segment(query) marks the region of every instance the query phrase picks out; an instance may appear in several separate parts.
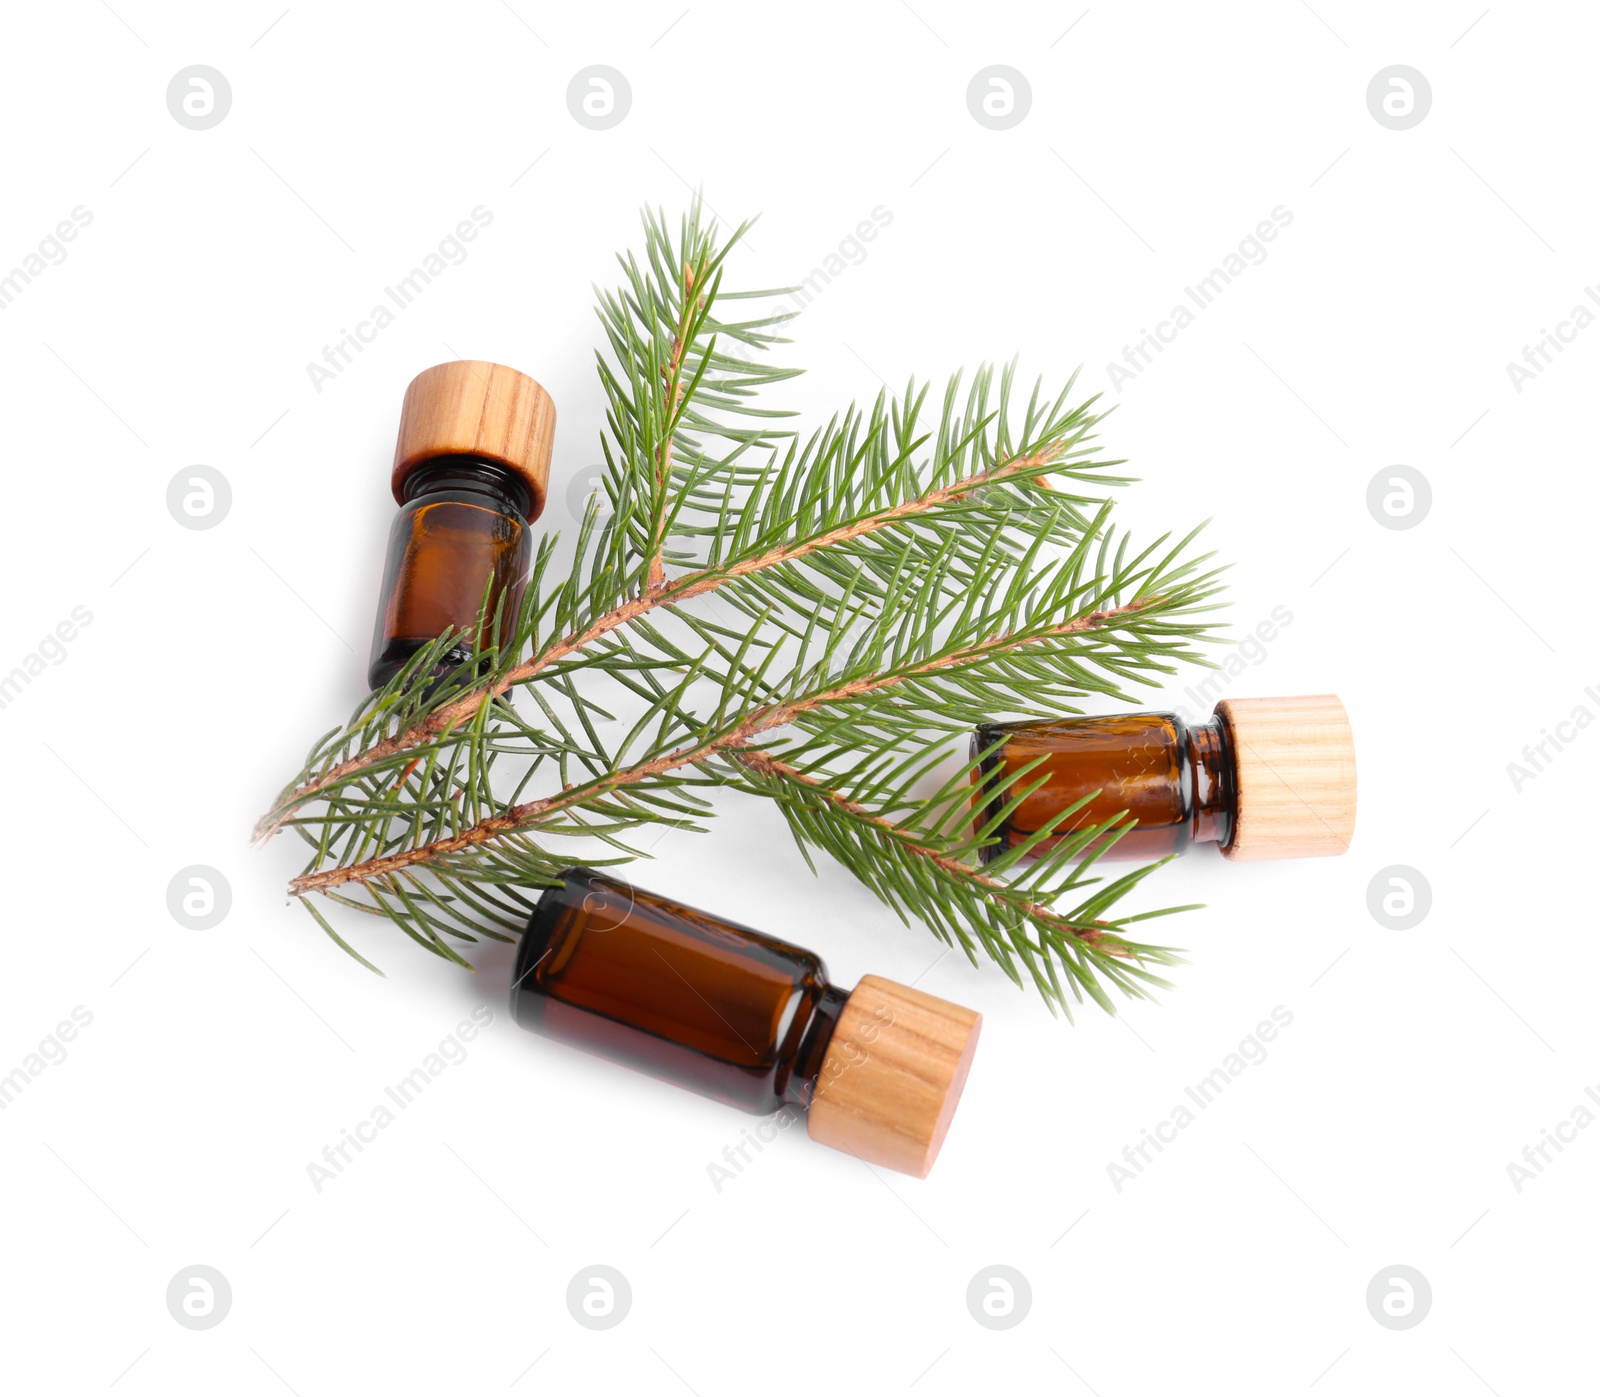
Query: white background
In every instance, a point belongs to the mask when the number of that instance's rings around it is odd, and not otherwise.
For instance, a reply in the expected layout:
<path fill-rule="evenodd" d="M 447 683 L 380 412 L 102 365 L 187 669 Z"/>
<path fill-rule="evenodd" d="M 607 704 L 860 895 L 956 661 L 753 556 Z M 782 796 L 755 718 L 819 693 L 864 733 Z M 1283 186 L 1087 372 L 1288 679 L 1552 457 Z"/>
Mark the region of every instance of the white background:
<path fill-rule="evenodd" d="M 1589 1368 L 1599 1129 L 1583 1130 L 1519 1193 L 1506 1169 L 1600 1085 L 1590 841 L 1600 732 L 1590 727 L 1518 791 L 1506 766 L 1580 705 L 1600 715 L 1592 609 L 1595 328 L 1518 393 L 1505 369 L 1598 283 L 1593 11 L 1575 4 L 1067 5 L 848 4 L 536 6 L 71 4 L 8 11 L 2 267 L 15 266 L 79 204 L 94 220 L 0 315 L 8 445 L 0 672 L 19 664 L 79 605 L 94 619 L 0 714 L 11 792 L 0 1074 L 19 1065 L 80 1004 L 94 1020 L 0 1115 L 5 1214 L 0 1369 L 16 1392 L 680 1391 L 1068 1391 L 1568 1392 Z M 343 957 L 282 894 L 296 847 L 246 848 L 253 817 L 362 691 L 400 396 L 414 372 L 455 355 L 505 361 L 541 379 L 560 407 L 547 527 L 569 527 L 566 488 L 599 460 L 591 282 L 607 282 L 647 200 L 677 212 L 698 184 L 721 215 L 765 214 L 729 275 L 748 288 L 798 281 L 881 204 L 893 222 L 801 318 L 786 357 L 809 371 L 784 397 L 819 421 L 852 397 L 1020 351 L 1024 373 L 1109 391 L 1105 447 L 1138 474 L 1122 512 L 1145 535 L 1212 517 L 1240 636 L 1281 605 L 1294 618 L 1229 693 L 1340 692 L 1357 727 L 1362 811 L 1342 860 L 1234 866 L 1201 849 L 1148 885 L 1141 906 L 1208 903 L 1164 928 L 1191 956 L 1162 1002 L 1064 1024 L 988 965 L 974 971 L 833 868 L 809 874 L 772 809 L 738 799 L 711 836 L 672 835 L 636 881 L 822 951 L 839 983 L 880 972 L 982 1009 L 986 1032 L 953 1132 L 928 1182 L 879 1173 L 787 1132 L 718 1192 L 707 1170 L 754 1120 L 519 1032 L 504 1013 L 505 951 L 471 976 L 345 918 L 385 980 Z M 305 368 L 479 204 L 494 220 L 457 265 L 320 394 Z M 467 1057 L 319 1194 L 306 1169 L 481 1003 L 496 1014 Z M 1270 250 L 1120 394 L 1105 369 L 1280 204 L 1294 216 Z M 1280 1004 L 1295 1017 L 1267 1054 L 1119 1193 L 1107 1170 Z M 567 1313 L 567 1282 L 596 1262 L 620 1269 L 634 1294 L 623 1325 L 591 1333 Z M 210 531 L 178 528 L 164 502 L 173 475 L 203 462 L 231 482 L 232 511 Z M 233 107 L 212 130 L 186 130 L 166 110 L 168 79 L 195 62 L 226 74 Z M 585 130 L 567 112 L 568 80 L 595 62 L 626 74 L 633 107 L 613 130 Z M 168 1315 L 167 1282 L 196 1263 L 222 1271 L 234 1296 L 223 1324 L 193 1333 Z M 1413 130 L 1386 130 L 1367 110 L 1368 80 L 1396 62 L 1427 75 L 1433 108 Z M 1428 478 L 1434 503 L 1417 528 L 1383 529 L 1366 509 L 1368 481 L 1399 462 Z M 1434 1297 L 1421 1325 L 1394 1333 L 1367 1312 L 1368 1281 L 1396 1263 L 1422 1271 Z M 965 103 L 973 73 L 999 62 L 1027 76 L 1032 109 L 1007 132 L 981 127 Z M 199 932 L 168 915 L 166 886 L 188 864 L 218 868 L 233 888 L 227 919 Z M 968 1281 L 998 1263 L 1028 1278 L 1031 1312 L 999 1333 L 968 1315 Z M 1373 875 L 1400 863 L 1432 886 L 1426 920 L 1396 932 L 1368 913 Z"/>

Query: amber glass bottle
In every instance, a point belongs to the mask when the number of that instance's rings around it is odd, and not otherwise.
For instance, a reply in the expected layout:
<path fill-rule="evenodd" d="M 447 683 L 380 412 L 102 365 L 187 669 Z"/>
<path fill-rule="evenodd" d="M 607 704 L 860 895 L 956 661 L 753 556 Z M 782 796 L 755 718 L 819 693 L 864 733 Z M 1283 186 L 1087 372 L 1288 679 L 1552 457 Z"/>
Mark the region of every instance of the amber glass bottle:
<path fill-rule="evenodd" d="M 387 684 L 419 649 L 449 631 L 472 630 L 487 593 L 490 613 L 500 604 L 502 639 L 512 623 L 531 558 L 530 525 L 542 512 L 554 427 L 554 406 L 541 386 L 516 370 L 478 361 L 456 361 L 428 369 L 411 381 L 405 399 L 392 479 L 393 494 L 401 507 L 391 533 L 368 673 L 371 688 Z M 443 656 L 434 672 L 446 673 L 469 655 L 466 643 Z"/>
<path fill-rule="evenodd" d="M 769 1113 L 788 1105 L 807 1110 L 810 1136 L 902 1172 L 924 1177 L 933 1164 L 954 1112 L 979 1035 L 980 1015 L 906 986 L 868 976 L 850 993 L 831 985 L 817 956 L 769 936 L 584 869 L 569 869 L 540 899 L 519 945 L 512 982 L 512 1013 L 521 1026 L 646 1072 L 750 1112 Z"/>
<path fill-rule="evenodd" d="M 1070 807 L 1084 801 L 1034 852 L 1054 847 L 1059 838 L 1125 813 L 1133 821 L 1116 840 L 1095 841 L 1080 852 L 1125 859 L 1153 859 L 1183 851 L 1193 843 L 1214 842 L 1231 858 L 1281 858 L 1343 854 L 1353 834 L 1356 785 L 1353 740 L 1344 707 L 1334 695 L 1222 701 L 1208 721 L 1189 724 L 1173 713 L 1144 713 L 980 726 L 972 739 L 973 758 L 982 758 L 975 804 L 980 824 L 999 818 L 1008 800 L 1042 782 L 994 829 L 984 851 L 986 861 L 1016 847 Z"/>

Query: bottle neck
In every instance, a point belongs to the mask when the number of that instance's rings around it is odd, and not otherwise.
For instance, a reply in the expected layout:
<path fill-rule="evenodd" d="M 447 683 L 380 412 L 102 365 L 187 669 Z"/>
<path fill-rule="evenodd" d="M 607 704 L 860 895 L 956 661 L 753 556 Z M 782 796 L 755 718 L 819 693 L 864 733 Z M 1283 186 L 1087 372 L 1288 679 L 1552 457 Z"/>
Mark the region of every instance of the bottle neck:
<path fill-rule="evenodd" d="M 809 1109 L 833 1037 L 850 993 L 824 981 L 812 1008 L 809 1019 L 803 1028 L 787 1082 L 782 1084 L 780 1094 L 785 1103 Z"/>
<path fill-rule="evenodd" d="M 524 525 L 531 522 L 532 498 L 528 485 L 516 472 L 501 464 L 466 454 L 434 457 L 416 468 L 406 477 L 402 487 L 403 503 L 408 504 L 424 497 L 442 494 L 479 496 L 487 500 L 491 507 L 516 515 Z"/>
<path fill-rule="evenodd" d="M 1183 726 L 1185 798 L 1192 812 L 1192 837 L 1195 842 L 1215 842 L 1225 847 L 1232 842 L 1236 813 L 1235 761 L 1232 736 L 1220 714 L 1204 722 Z"/>

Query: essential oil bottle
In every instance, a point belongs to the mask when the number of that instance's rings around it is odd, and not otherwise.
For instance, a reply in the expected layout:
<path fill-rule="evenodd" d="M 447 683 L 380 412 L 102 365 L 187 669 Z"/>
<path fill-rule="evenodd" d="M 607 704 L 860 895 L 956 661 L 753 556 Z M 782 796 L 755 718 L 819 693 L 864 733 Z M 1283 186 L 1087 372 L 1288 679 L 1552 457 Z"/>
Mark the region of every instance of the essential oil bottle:
<path fill-rule="evenodd" d="M 1059 838 L 1125 813 L 1135 822 L 1114 841 L 1093 841 L 1104 858 L 1145 860 L 1178 853 L 1197 843 L 1215 843 L 1232 859 L 1274 859 L 1344 854 L 1353 834 L 1356 804 L 1356 767 L 1352 734 L 1344 706 L 1335 695 L 1222 700 L 1209 721 L 1189 724 L 1173 713 L 1142 713 L 979 726 L 972 741 L 972 756 L 982 759 L 975 804 L 980 824 L 999 816 L 1007 800 L 1043 780 L 994 831 L 983 852 L 986 863 L 1020 844 L 1078 801 L 1086 801 L 1035 852 L 1054 847 Z"/>
<path fill-rule="evenodd" d="M 538 382 L 504 365 L 464 360 L 437 365 L 418 374 L 405 393 L 392 477 L 393 494 L 401 509 L 391 532 L 368 672 L 369 685 L 375 690 L 390 681 L 416 652 L 448 631 L 472 632 L 488 588 L 489 617 L 502 600 L 502 638 L 509 632 L 526 578 L 531 552 L 530 526 L 543 510 L 555 422 L 554 404 Z M 463 643 L 442 657 L 434 672 L 444 674 L 468 658 L 471 649 Z"/>
<path fill-rule="evenodd" d="M 522 1026 L 748 1111 L 767 1115 L 788 1105 L 806 1110 L 810 1137 L 873 1163 L 922 1178 L 930 1171 L 951 1122 L 979 1038 L 980 1014 L 906 986 L 868 975 L 850 992 L 830 984 L 818 956 L 761 933 L 579 867 L 564 871 L 562 885 L 544 892 L 520 941 L 511 988 L 512 1015 Z"/>

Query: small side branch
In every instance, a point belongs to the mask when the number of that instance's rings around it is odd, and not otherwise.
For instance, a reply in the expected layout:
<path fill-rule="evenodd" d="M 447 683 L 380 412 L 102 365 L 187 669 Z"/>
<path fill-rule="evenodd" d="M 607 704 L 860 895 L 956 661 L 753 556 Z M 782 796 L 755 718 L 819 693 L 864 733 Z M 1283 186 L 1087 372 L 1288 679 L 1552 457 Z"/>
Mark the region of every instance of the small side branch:
<path fill-rule="evenodd" d="M 650 540 L 647 555 L 646 594 L 654 594 L 666 586 L 663 556 L 665 549 L 668 515 L 667 505 L 671 478 L 673 437 L 683 396 L 681 374 L 692 310 L 704 307 L 704 297 L 695 297 L 696 269 L 692 261 L 684 265 L 681 291 L 682 304 L 667 362 L 661 366 L 667 409 L 661 431 L 655 466 L 655 496 Z"/>
<path fill-rule="evenodd" d="M 1114 930 L 1103 920 L 1082 924 L 1064 918 L 1045 905 L 1021 898 L 1005 883 L 921 841 L 916 834 L 843 795 L 761 748 L 730 749 L 726 756 L 761 776 L 802 786 L 816 798 L 876 830 L 911 855 L 925 860 L 947 875 L 957 879 L 1016 912 L 1098 952 L 1135 959 L 1131 950 L 1115 939 L 1107 940 Z"/>

